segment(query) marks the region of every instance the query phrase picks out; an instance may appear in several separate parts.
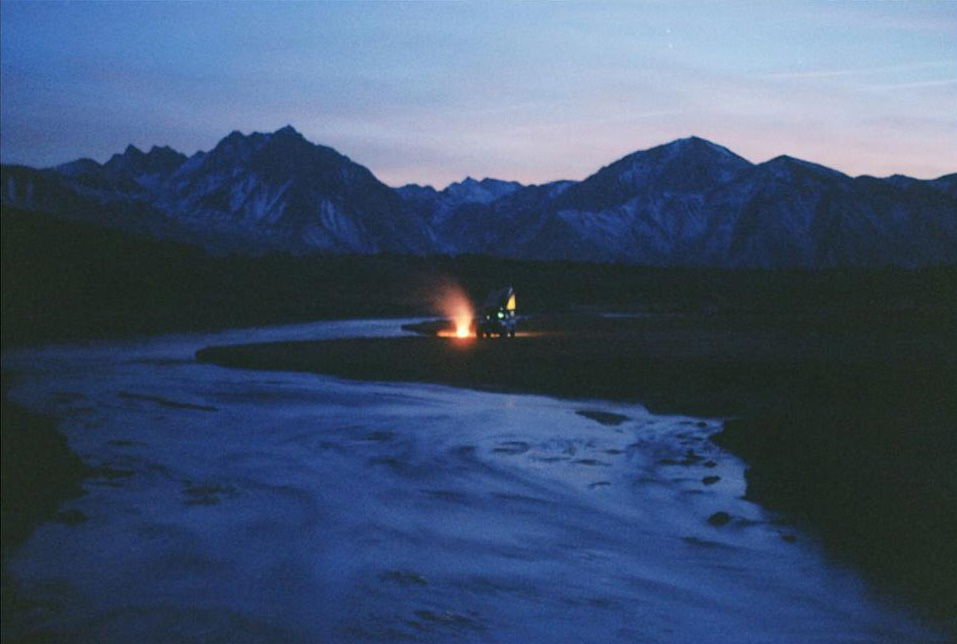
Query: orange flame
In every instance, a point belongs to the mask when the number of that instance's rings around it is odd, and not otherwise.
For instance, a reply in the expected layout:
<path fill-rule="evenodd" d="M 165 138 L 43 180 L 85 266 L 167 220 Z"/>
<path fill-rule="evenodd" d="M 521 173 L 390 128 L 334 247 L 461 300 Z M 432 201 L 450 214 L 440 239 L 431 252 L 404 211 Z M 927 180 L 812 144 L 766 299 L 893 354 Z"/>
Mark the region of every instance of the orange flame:
<path fill-rule="evenodd" d="M 458 338 L 466 338 L 470 336 L 474 312 L 470 301 L 461 286 L 452 281 L 445 281 L 436 288 L 435 297 L 436 306 L 442 314 L 453 322 L 454 328 L 454 333 L 441 333 L 442 336 L 453 335 Z"/>

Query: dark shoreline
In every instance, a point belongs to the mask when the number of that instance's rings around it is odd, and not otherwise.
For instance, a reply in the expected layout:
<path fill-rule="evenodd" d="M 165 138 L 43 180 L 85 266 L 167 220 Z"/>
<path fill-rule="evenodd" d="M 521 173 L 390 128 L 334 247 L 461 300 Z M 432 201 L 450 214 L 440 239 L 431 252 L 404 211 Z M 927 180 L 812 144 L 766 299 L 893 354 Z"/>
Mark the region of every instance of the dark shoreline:
<path fill-rule="evenodd" d="M 32 413 L 7 399 L 6 383 L 4 382 L 2 412 L 2 434 L 2 506 L 0 526 L 2 533 L 2 551 L 4 556 L 23 542 L 37 525 L 54 516 L 59 505 L 64 501 L 82 494 L 81 481 L 88 471 L 82 461 L 70 448 L 66 439 L 58 429 L 56 419 Z"/>
<path fill-rule="evenodd" d="M 83 521 L 87 519 L 77 511 L 57 514 L 60 504 L 83 493 L 81 483 L 89 470 L 70 448 L 66 439 L 58 429 L 56 419 L 27 411 L 7 398 L 7 382 L 2 385 L 2 406 L 0 412 L 2 419 L 2 460 L 0 494 L 0 528 L 2 539 L 0 576 L 2 580 L 2 610 L 5 627 L 28 619 L 35 606 L 20 598 L 16 581 L 7 571 L 7 556 L 22 544 L 39 524 L 52 519 L 70 523 Z"/>
<path fill-rule="evenodd" d="M 957 477 L 957 358 L 947 333 L 882 332 L 877 328 L 839 332 L 806 324 L 781 326 L 767 321 L 675 318 L 579 319 L 572 322 L 527 321 L 524 338 L 480 341 L 418 336 L 210 347 L 196 353 L 199 360 L 229 367 L 321 373 L 354 379 L 437 383 L 476 389 L 643 402 L 652 412 L 731 417 L 716 441 L 748 461 L 748 498 L 787 512 L 823 538 L 840 555 L 857 564 L 875 583 L 897 592 L 936 619 L 957 619 Z M 436 325 L 426 325 L 420 331 L 435 332 Z"/>

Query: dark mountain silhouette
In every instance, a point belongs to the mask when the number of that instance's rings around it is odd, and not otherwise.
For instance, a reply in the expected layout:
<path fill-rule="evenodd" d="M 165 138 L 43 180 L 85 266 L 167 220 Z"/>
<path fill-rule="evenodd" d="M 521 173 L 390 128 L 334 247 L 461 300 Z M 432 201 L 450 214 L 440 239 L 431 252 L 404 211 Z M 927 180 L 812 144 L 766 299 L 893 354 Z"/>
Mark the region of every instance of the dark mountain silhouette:
<path fill-rule="evenodd" d="M 214 149 L 188 157 L 168 147 L 153 147 L 148 153 L 131 146 L 105 163 L 82 159 L 46 170 L 3 166 L 2 201 L 5 206 L 98 223 L 143 235 L 185 241 L 219 252 L 261 253 L 272 250 L 369 254 L 387 252 L 419 255 L 476 253 L 515 258 L 625 262 L 653 266 L 812 268 L 883 265 L 910 267 L 957 263 L 957 173 L 929 181 L 900 176 L 854 178 L 817 164 L 784 156 L 756 165 L 715 144 L 695 136 L 627 155 L 579 182 L 563 181 L 533 187 L 495 179 L 466 179 L 440 190 L 416 184 L 390 189 L 365 168 L 329 147 L 313 144 L 289 125 L 273 133 L 229 134 Z"/>

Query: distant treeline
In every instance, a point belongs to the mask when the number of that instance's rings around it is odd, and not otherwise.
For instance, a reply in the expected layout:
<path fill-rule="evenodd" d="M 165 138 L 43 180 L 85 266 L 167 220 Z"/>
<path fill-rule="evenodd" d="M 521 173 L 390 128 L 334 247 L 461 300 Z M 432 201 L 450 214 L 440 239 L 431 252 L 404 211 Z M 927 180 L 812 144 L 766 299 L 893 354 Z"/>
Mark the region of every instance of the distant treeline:
<path fill-rule="evenodd" d="M 489 290 L 510 284 L 517 289 L 520 313 L 548 313 L 598 309 L 637 312 L 687 312 L 758 315 L 770 319 L 801 321 L 809 316 L 852 328 L 868 322 L 940 329 L 957 318 L 957 267 L 905 270 L 779 271 L 688 269 L 659 269 L 624 264 L 503 260 L 480 256 L 436 257 L 316 255 L 211 256 L 193 245 L 146 239 L 92 225 L 4 208 L 2 215 L 2 346 L 54 340 L 107 337 L 350 317 L 439 315 L 435 299 L 443 284 L 458 283 L 474 301 L 481 301 Z"/>

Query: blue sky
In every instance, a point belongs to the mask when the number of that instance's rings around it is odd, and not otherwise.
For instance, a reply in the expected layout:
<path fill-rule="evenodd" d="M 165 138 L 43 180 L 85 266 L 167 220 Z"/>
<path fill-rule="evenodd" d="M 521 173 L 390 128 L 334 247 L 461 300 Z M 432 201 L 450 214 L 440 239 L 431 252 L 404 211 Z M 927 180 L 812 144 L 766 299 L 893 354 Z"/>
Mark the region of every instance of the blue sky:
<path fill-rule="evenodd" d="M 390 186 L 413 182 L 442 186 L 471 174 L 538 183 L 558 179 L 580 179 L 628 153 L 692 134 L 708 138 L 758 163 L 783 153 L 828 165 L 852 175 L 902 173 L 927 179 L 957 171 L 957 1 L 841 2 L 775 0 L 632 2 L 455 1 L 435 2 L 124 2 L 4 0 L 0 5 L 0 152 L 1 161 L 45 167 L 84 156 L 104 161 L 131 142 L 141 148 L 167 144 L 186 153 L 209 149 L 231 131 L 271 131 L 290 123 L 312 141 L 331 146 L 367 167 Z"/>

